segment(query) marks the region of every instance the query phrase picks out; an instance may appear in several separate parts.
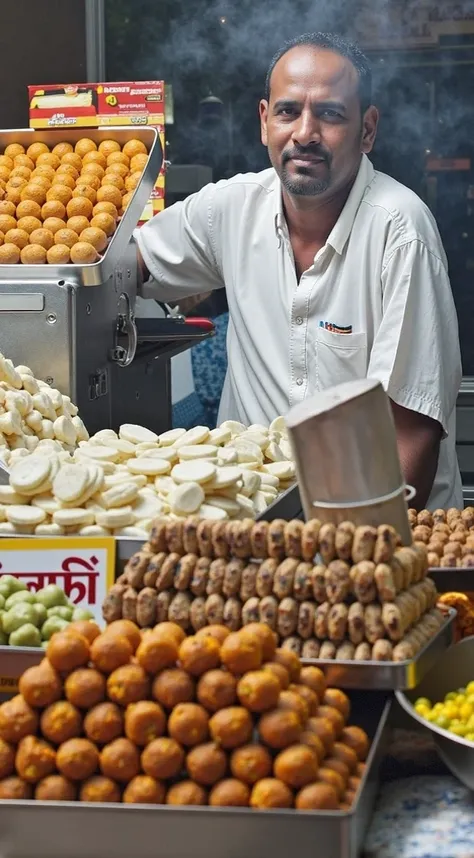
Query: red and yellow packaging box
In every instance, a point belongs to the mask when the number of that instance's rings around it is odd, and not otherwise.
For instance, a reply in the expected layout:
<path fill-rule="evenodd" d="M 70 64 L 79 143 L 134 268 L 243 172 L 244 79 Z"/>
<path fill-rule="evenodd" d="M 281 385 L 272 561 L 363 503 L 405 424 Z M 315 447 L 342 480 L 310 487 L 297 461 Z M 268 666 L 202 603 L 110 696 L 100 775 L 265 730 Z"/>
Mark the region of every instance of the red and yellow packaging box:
<path fill-rule="evenodd" d="M 30 127 L 37 129 L 78 127 L 86 129 L 99 127 L 130 126 L 138 127 L 148 125 L 158 128 L 164 158 L 165 146 L 164 101 L 165 86 L 163 81 L 126 82 L 32 85 L 28 87 Z M 165 173 L 163 167 L 158 177 L 150 198 L 140 219 L 140 223 L 148 220 L 164 208 Z"/>

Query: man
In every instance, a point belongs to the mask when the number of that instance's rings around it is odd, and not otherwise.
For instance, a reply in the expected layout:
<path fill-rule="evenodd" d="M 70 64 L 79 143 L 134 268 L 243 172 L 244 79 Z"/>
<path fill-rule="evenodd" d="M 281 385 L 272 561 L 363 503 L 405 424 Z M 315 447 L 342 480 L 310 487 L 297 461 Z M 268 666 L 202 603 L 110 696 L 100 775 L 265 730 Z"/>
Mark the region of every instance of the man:
<path fill-rule="evenodd" d="M 415 194 L 386 175 L 375 172 L 368 158 L 376 137 L 378 113 L 371 101 L 371 73 L 368 61 L 358 49 L 335 35 L 307 34 L 285 45 L 270 63 L 265 96 L 260 103 L 261 136 L 274 168 L 209 185 L 182 203 L 170 207 L 142 228 L 137 237 L 143 274 L 154 279 L 142 287 L 143 296 L 177 301 L 226 286 L 229 307 L 228 368 L 218 420 L 233 418 L 245 423 L 265 423 L 317 390 L 365 376 L 381 380 L 391 400 L 405 480 L 417 489 L 417 508 L 462 506 L 462 491 L 455 450 L 455 407 L 461 376 L 457 321 L 442 243 L 432 214 Z"/>

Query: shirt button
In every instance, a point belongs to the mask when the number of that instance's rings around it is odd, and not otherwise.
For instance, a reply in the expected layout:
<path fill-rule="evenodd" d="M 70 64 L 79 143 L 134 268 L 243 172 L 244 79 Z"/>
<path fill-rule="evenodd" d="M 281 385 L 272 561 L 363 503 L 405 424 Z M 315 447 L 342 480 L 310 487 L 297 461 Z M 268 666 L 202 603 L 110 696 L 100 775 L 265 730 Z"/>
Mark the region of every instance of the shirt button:
<path fill-rule="evenodd" d="M 303 385 L 303 378 L 300 377 L 296 379 L 296 384 L 299 386 Z"/>
<path fill-rule="evenodd" d="M 295 320 L 297 325 L 302 325 L 303 323 L 303 318 L 301 317 L 296 317 L 296 319 Z"/>

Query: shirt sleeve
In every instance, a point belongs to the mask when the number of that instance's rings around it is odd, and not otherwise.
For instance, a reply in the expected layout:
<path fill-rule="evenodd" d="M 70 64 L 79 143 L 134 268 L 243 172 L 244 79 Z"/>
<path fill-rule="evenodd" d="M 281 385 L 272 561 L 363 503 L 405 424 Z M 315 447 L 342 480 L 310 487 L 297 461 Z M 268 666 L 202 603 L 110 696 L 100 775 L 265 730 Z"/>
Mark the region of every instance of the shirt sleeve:
<path fill-rule="evenodd" d="M 178 202 L 158 214 L 140 228 L 136 230 L 134 236 L 152 280 L 142 285 L 140 291 L 142 297 L 155 299 L 161 301 L 173 301 L 222 288 L 224 284 L 212 239 L 212 208 L 214 197 L 215 185 L 210 184 L 197 193 L 192 195 L 182 202 Z"/>
<path fill-rule="evenodd" d="M 412 240 L 396 248 L 391 254 L 384 268 L 382 278 L 382 322 L 375 336 L 367 376 L 380 380 L 390 398 L 401 406 L 425 415 L 439 422 L 447 436 L 449 419 L 455 407 L 462 376 L 457 316 L 441 245 L 439 256 L 419 240 Z"/>

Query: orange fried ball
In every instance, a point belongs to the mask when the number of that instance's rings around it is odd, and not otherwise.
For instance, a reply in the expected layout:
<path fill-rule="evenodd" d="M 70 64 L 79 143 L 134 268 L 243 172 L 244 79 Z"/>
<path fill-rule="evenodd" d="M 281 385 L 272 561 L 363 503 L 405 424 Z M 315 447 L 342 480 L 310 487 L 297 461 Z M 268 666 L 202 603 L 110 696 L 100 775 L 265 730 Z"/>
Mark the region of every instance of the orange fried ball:
<path fill-rule="evenodd" d="M 277 678 L 267 671 L 260 670 L 247 672 L 238 682 L 237 693 L 241 704 L 252 712 L 262 712 L 274 708 L 278 703 L 280 692 L 280 684 Z"/>
<path fill-rule="evenodd" d="M 81 781 L 86 779 L 92 775 L 97 769 L 99 761 L 99 753 L 95 745 L 87 739 L 83 738 L 74 738 L 63 743 L 59 748 L 56 755 L 56 764 L 59 771 L 67 778 L 74 781 L 78 780 Z"/>
<path fill-rule="evenodd" d="M 223 664 L 235 675 L 240 675 L 252 670 L 256 670 L 261 666 L 262 660 L 262 649 L 260 641 L 256 638 L 249 636 L 245 637 L 239 632 L 229 634 L 222 645 L 221 650 L 221 659 Z"/>
<path fill-rule="evenodd" d="M 279 808 L 289 808 L 293 807 L 293 794 L 286 784 L 275 778 L 264 778 L 256 783 L 253 788 L 251 793 L 250 802 L 251 807 L 258 809 Z"/>
<path fill-rule="evenodd" d="M 0 165 L 6 167 L 10 170 L 13 169 L 14 163 L 14 162 L 13 158 L 11 158 L 5 155 L 1 155 L 0 158 Z"/>
<path fill-rule="evenodd" d="M 35 799 L 39 801 L 75 801 L 76 797 L 76 788 L 73 783 L 69 781 L 61 775 L 54 774 L 46 777 L 38 782 L 35 789 Z"/>
<path fill-rule="evenodd" d="M 119 210 L 122 205 L 122 195 L 120 190 L 114 185 L 108 184 L 102 186 L 97 192 L 97 202 L 110 202 L 114 204 Z"/>
<path fill-rule="evenodd" d="M 166 737 L 161 737 L 149 743 L 145 748 L 141 756 L 141 765 L 145 773 L 160 780 L 167 780 L 175 777 L 179 775 L 183 768 L 185 756 L 184 751 L 180 744 L 174 739 Z"/>
<path fill-rule="evenodd" d="M 128 738 L 118 738 L 103 748 L 100 754 L 100 768 L 103 775 L 119 782 L 127 783 L 139 774 L 140 770 L 140 760 L 139 753 L 135 745 Z"/>
<path fill-rule="evenodd" d="M 369 740 L 366 733 L 360 728 L 356 726 L 347 726 L 342 730 L 341 737 L 341 741 L 347 746 L 354 750 L 358 758 L 358 760 L 363 762 L 366 758 L 369 750 Z"/>
<path fill-rule="evenodd" d="M 15 218 L 10 215 L 2 214 L 0 217 L 0 230 L 5 234 L 10 230 L 17 228 L 17 222 Z"/>
<path fill-rule="evenodd" d="M 129 173 L 129 168 L 124 164 L 115 162 L 106 167 L 105 171 L 105 175 L 114 175 L 112 174 L 120 175 L 123 179 L 127 177 Z"/>
<path fill-rule="evenodd" d="M 20 254 L 21 262 L 26 265 L 45 264 L 47 260 L 47 251 L 42 245 L 33 243 L 23 248 Z"/>
<path fill-rule="evenodd" d="M 44 143 L 38 141 L 30 145 L 26 151 L 27 156 L 33 161 L 37 161 L 38 157 L 42 154 L 50 152 L 48 145 Z M 23 150 L 24 153 L 23 147 L 21 147 Z"/>
<path fill-rule="evenodd" d="M 186 760 L 186 767 L 190 778 L 196 782 L 204 786 L 212 786 L 224 777 L 227 769 L 227 758 L 225 753 L 217 744 L 210 742 L 194 747 L 188 754 Z"/>
<path fill-rule="evenodd" d="M 17 166 L 11 171 L 10 175 L 10 179 L 16 176 L 29 180 L 31 175 L 31 171 L 28 167 L 22 166 Z"/>
<path fill-rule="evenodd" d="M 20 255 L 21 251 L 16 245 L 9 243 L 0 246 L 0 264 L 17 264 L 20 260 Z"/>
<path fill-rule="evenodd" d="M 105 212 L 100 212 L 92 218 L 90 222 L 90 226 L 102 230 L 107 236 L 111 236 L 115 232 L 116 224 L 115 219 L 109 214 Z M 84 229 L 87 227 L 83 227 Z"/>
<path fill-rule="evenodd" d="M 122 202 L 122 214 L 125 209 L 126 209 L 130 202 L 133 196 L 133 192 L 128 192 L 123 195 Z"/>
<path fill-rule="evenodd" d="M 34 736 L 25 736 L 19 743 L 16 755 L 15 764 L 18 775 L 24 780 L 29 783 L 35 783 L 54 772 L 55 768 L 55 751 L 47 742 Z"/>
<path fill-rule="evenodd" d="M 333 707 L 339 710 L 347 723 L 350 714 L 350 701 L 347 695 L 342 690 L 331 688 L 326 689 L 326 690 L 322 700 L 323 704 L 329 706 Z"/>
<path fill-rule="evenodd" d="M 54 233 L 54 238 L 55 244 L 64 245 L 71 249 L 79 240 L 77 234 L 71 230 L 66 228 L 62 228 Z"/>
<path fill-rule="evenodd" d="M 61 159 L 61 165 L 57 170 L 61 170 L 66 164 L 74 167 L 76 171 L 80 171 L 82 168 L 82 160 L 81 156 L 74 152 L 70 153 L 66 153 Z"/>
<path fill-rule="evenodd" d="M 66 210 L 64 205 L 58 200 L 50 200 L 45 203 L 42 207 L 41 211 L 41 215 L 44 221 L 51 217 L 61 219 L 63 221 L 66 215 Z"/>
<path fill-rule="evenodd" d="M 81 708 L 88 709 L 105 699 L 106 687 L 106 681 L 100 672 L 92 668 L 79 668 L 71 673 L 65 680 L 65 695 L 68 701 L 77 707 Z"/>
<path fill-rule="evenodd" d="M 125 788 L 122 799 L 124 803 L 151 804 L 163 804 L 165 800 L 166 791 L 163 784 L 148 775 L 137 775 Z"/>
<path fill-rule="evenodd" d="M 324 769 L 330 769 L 334 771 L 343 778 L 344 784 L 347 785 L 349 780 L 350 774 L 349 769 L 346 764 L 339 759 L 335 757 L 329 756 L 324 759 Z"/>
<path fill-rule="evenodd" d="M 112 803 L 121 802 L 120 788 L 114 781 L 101 775 L 94 775 L 81 784 L 79 796 L 79 800 L 83 802 Z"/>
<path fill-rule="evenodd" d="M 138 154 L 148 154 L 145 144 L 141 141 L 137 139 L 133 139 L 128 141 L 127 141 L 123 147 L 122 151 L 128 158 L 132 158 Z"/>
<path fill-rule="evenodd" d="M 122 194 L 125 189 L 125 183 L 123 178 L 117 173 L 109 173 L 103 177 L 101 185 L 113 185 L 119 189 Z M 28 179 L 28 176 L 24 177 Z"/>
<path fill-rule="evenodd" d="M 321 718 L 317 716 L 309 719 L 306 728 L 309 732 L 315 733 L 321 740 L 325 748 L 327 753 L 331 753 L 336 738 L 333 723 L 326 718 Z"/>
<path fill-rule="evenodd" d="M 49 165 L 45 164 L 39 164 L 32 170 L 31 175 L 31 179 L 35 178 L 42 177 L 47 179 L 51 184 L 55 178 L 56 174 L 55 170 Z"/>
<path fill-rule="evenodd" d="M 36 164 L 39 165 L 43 164 L 51 167 L 55 170 L 59 167 L 61 162 L 59 157 L 53 153 L 47 152 L 43 152 L 38 156 L 36 160 Z"/>
<path fill-rule="evenodd" d="M 344 718 L 339 710 L 331 706 L 322 705 L 317 708 L 317 717 L 327 718 L 333 725 L 336 738 L 340 736 L 345 724 Z M 310 714 L 316 714 L 315 712 Z"/>
<path fill-rule="evenodd" d="M 52 153 L 57 156 L 61 159 L 66 153 L 73 151 L 73 145 L 67 142 L 62 142 L 55 145 L 52 150 Z"/>
<path fill-rule="evenodd" d="M 317 776 L 317 781 L 320 782 L 325 783 L 333 787 L 341 800 L 345 791 L 345 781 L 341 774 L 331 768 L 327 768 L 323 765 L 318 771 Z"/>
<path fill-rule="evenodd" d="M 297 795 L 295 803 L 296 809 L 301 810 L 338 810 L 338 796 L 333 787 L 325 783 L 314 783 L 304 787 Z"/>
<path fill-rule="evenodd" d="M 179 704 L 193 701 L 195 694 L 195 687 L 194 682 L 191 678 L 184 670 L 177 668 L 164 670 L 154 678 L 152 689 L 152 697 L 168 709 L 172 709 Z"/>
<path fill-rule="evenodd" d="M 80 182 L 75 188 L 72 192 L 72 198 L 86 198 L 90 200 L 93 206 L 96 201 L 96 191 L 92 187 L 87 185 L 83 182 Z"/>
<path fill-rule="evenodd" d="M 0 738 L 0 779 L 3 779 L 11 775 L 15 769 L 15 748 L 11 745 Z"/>
<path fill-rule="evenodd" d="M 319 703 L 318 697 L 314 691 L 307 686 L 296 684 L 291 684 L 288 690 L 297 694 L 305 700 L 307 704 L 310 717 L 318 713 Z"/>
<path fill-rule="evenodd" d="M 195 636 L 191 636 L 184 639 L 179 649 L 179 660 L 184 670 L 190 674 L 197 677 L 212 669 L 217 668 L 220 664 L 220 647 L 218 642 L 211 637 L 203 638 L 200 639 Z"/>
<path fill-rule="evenodd" d="M 105 634 L 110 635 L 115 635 L 124 636 L 129 642 L 132 648 L 133 653 L 135 653 L 141 641 L 140 629 L 132 621 L 125 619 L 121 619 L 113 622 L 107 626 Z"/>
<path fill-rule="evenodd" d="M 293 691 L 289 690 L 280 692 L 278 700 L 278 709 L 284 710 L 293 711 L 299 716 L 302 726 L 304 727 L 309 717 L 309 708 L 305 699 Z"/>
<path fill-rule="evenodd" d="M 296 654 L 289 650 L 280 648 L 276 650 L 272 660 L 283 665 L 288 670 L 290 677 L 291 683 L 298 683 L 301 669 L 301 664 L 300 660 Z"/>
<path fill-rule="evenodd" d="M 0 166 L 0 178 L 5 181 L 9 180 L 10 174 L 10 170 L 8 167 L 4 166 Z"/>
<path fill-rule="evenodd" d="M 351 774 L 355 772 L 357 768 L 358 760 L 355 750 L 341 742 L 335 742 L 331 753 L 333 757 L 342 761 L 348 768 Z"/>
<path fill-rule="evenodd" d="M 211 717 L 209 724 L 210 731 L 212 739 L 226 749 L 233 749 L 249 742 L 252 735 L 253 725 L 250 713 L 242 707 L 232 706 L 220 710 Z"/>
<path fill-rule="evenodd" d="M 16 208 L 13 203 L 6 200 L 0 200 L 0 214 L 9 216 L 14 217 L 16 212 Z M 18 218 L 22 215 L 17 215 Z"/>
<path fill-rule="evenodd" d="M 21 191 L 20 196 L 21 200 L 32 200 L 36 202 L 41 206 L 43 205 L 46 200 L 46 195 L 47 191 L 42 185 L 37 182 L 29 182 Z"/>
<path fill-rule="evenodd" d="M 274 762 L 274 770 L 275 776 L 292 788 L 299 789 L 316 780 L 319 765 L 316 757 L 312 750 L 306 745 L 301 744 L 299 745 L 294 745 L 282 751 L 276 758 Z"/>
<path fill-rule="evenodd" d="M 58 182 L 62 182 L 62 177 L 66 175 L 71 177 L 74 181 L 74 185 L 79 176 L 79 171 L 73 164 L 64 162 L 64 159 L 63 159 L 60 166 L 56 172 L 56 178 Z M 82 166 L 82 160 L 81 162 L 79 158 L 80 164 L 80 170 Z"/>
<path fill-rule="evenodd" d="M 121 666 L 111 673 L 107 680 L 107 695 L 110 700 L 120 705 L 125 706 L 145 699 L 149 696 L 150 686 L 150 682 L 148 677 L 143 668 L 138 664 L 131 664 Z"/>
<path fill-rule="evenodd" d="M 18 228 L 23 230 L 30 234 L 35 230 L 41 228 L 42 224 L 38 217 L 33 216 L 29 215 L 20 218 L 17 223 Z M 1 218 L 0 219 L 0 229 L 2 229 Z M 20 206 L 17 207 L 20 208 Z"/>
<path fill-rule="evenodd" d="M 204 674 L 200 679 L 197 688 L 197 698 L 202 705 L 211 712 L 215 712 L 221 709 L 231 706 L 236 702 L 237 696 L 237 681 L 233 675 L 223 670 L 215 669 Z"/>
<path fill-rule="evenodd" d="M 88 640 L 90 645 L 101 633 L 99 626 L 93 620 L 78 620 L 71 623 L 68 627 L 68 631 L 75 631 Z"/>
<path fill-rule="evenodd" d="M 46 251 L 53 245 L 54 241 L 54 235 L 45 228 L 40 228 L 32 232 L 29 238 L 30 244 L 36 244 L 42 246 Z"/>
<path fill-rule="evenodd" d="M 128 706 L 125 713 L 125 733 L 128 738 L 138 746 L 144 746 L 153 740 L 163 735 L 166 730 L 166 716 L 161 706 L 157 703 L 150 701 L 142 700 Z"/>
<path fill-rule="evenodd" d="M 283 749 L 290 745 L 298 742 L 302 731 L 300 718 L 296 712 L 291 710 L 282 710 L 276 709 L 266 713 L 260 718 L 259 725 L 259 729 L 260 739 L 271 748 L 278 749 Z"/>
<path fill-rule="evenodd" d="M 326 750 L 323 743 L 319 737 L 314 733 L 310 731 L 304 731 L 301 735 L 300 739 L 300 743 L 308 746 L 315 754 L 320 764 L 326 756 Z"/>
<path fill-rule="evenodd" d="M 136 653 L 137 660 L 144 670 L 151 674 L 155 674 L 162 670 L 175 664 L 178 657 L 178 647 L 172 635 L 156 634 L 152 631 L 142 639 Z"/>
<path fill-rule="evenodd" d="M 21 250 L 27 245 L 30 240 L 30 237 L 27 232 L 23 229 L 9 229 L 4 238 L 5 244 L 13 244 Z"/>
<path fill-rule="evenodd" d="M 82 138 L 75 144 L 74 151 L 81 159 L 89 152 L 97 150 L 97 145 L 92 139 L 88 138 Z"/>
<path fill-rule="evenodd" d="M 230 763 L 231 772 L 234 777 L 240 781 L 252 786 L 258 781 L 271 775 L 272 769 L 272 759 L 268 751 L 263 745 L 255 744 L 248 744 L 234 750 L 231 756 Z"/>
<path fill-rule="evenodd" d="M 47 657 L 53 667 L 60 672 L 72 671 L 87 664 L 90 656 L 90 649 L 88 641 L 79 634 L 67 630 L 56 633 L 50 640 L 47 649 Z"/>
<path fill-rule="evenodd" d="M 119 163 L 123 164 L 129 168 L 130 163 L 130 159 L 124 152 L 115 151 L 110 154 L 107 158 L 107 166 L 110 166 L 115 163 Z"/>
<path fill-rule="evenodd" d="M 101 180 L 104 175 L 104 170 L 98 165 L 88 165 L 88 171 L 82 171 L 80 176 L 77 181 L 77 185 L 83 184 L 92 189 L 96 192 L 101 187 Z"/>
<path fill-rule="evenodd" d="M 46 193 L 51 187 L 51 183 L 47 177 L 43 175 L 36 175 L 35 177 L 31 177 L 30 182 L 32 184 L 36 184 L 42 187 Z"/>
<path fill-rule="evenodd" d="M 103 673 L 107 674 L 111 673 L 121 666 L 128 664 L 133 653 L 132 647 L 128 639 L 123 635 L 116 634 L 112 635 L 107 632 L 97 637 L 93 642 L 90 648 L 90 652 L 91 660 L 95 667 Z"/>
<path fill-rule="evenodd" d="M 209 797 L 209 805 L 217 807 L 248 807 L 250 800 L 250 790 L 246 785 L 238 780 L 232 778 L 228 778 L 215 785 L 211 791 Z"/>
<path fill-rule="evenodd" d="M 5 197 L 7 201 L 11 201 L 16 207 L 21 201 L 21 194 L 19 189 L 9 185 L 6 189 Z"/>
<path fill-rule="evenodd" d="M 15 776 L 11 776 L 4 779 L 0 780 L 0 800 L 20 800 L 31 799 L 33 796 L 33 791 L 32 786 L 20 778 Z"/>
<path fill-rule="evenodd" d="M 138 153 L 131 158 L 130 164 L 130 168 L 131 172 L 139 171 L 143 171 L 147 163 L 148 159 L 148 154 L 142 153 Z"/>
<path fill-rule="evenodd" d="M 75 264 L 92 264 L 97 260 L 98 254 L 94 246 L 87 242 L 79 241 L 71 248 L 71 261 Z"/>
<path fill-rule="evenodd" d="M 67 228 L 75 232 L 79 236 L 85 229 L 89 228 L 89 221 L 86 217 L 82 216 L 75 216 L 68 219 L 67 222 Z"/>
<path fill-rule="evenodd" d="M 158 623 L 153 629 L 155 635 L 168 637 L 171 636 L 175 641 L 178 648 L 186 636 L 185 631 L 177 623 L 165 621 L 167 622 Z"/>
<path fill-rule="evenodd" d="M 4 156 L 14 159 L 17 155 L 21 154 L 25 154 L 25 148 L 21 144 L 15 143 L 7 145 L 4 151 Z"/>
<path fill-rule="evenodd" d="M 193 703 L 183 703 L 175 707 L 169 716 L 168 725 L 168 731 L 169 735 L 182 745 L 192 747 L 207 740 L 209 728 L 209 717 L 205 709 L 200 705 Z"/>
<path fill-rule="evenodd" d="M 120 145 L 117 141 L 108 139 L 100 142 L 98 147 L 98 151 L 104 155 L 106 159 L 113 152 L 121 152 Z"/>
<path fill-rule="evenodd" d="M 262 648 L 262 654 L 264 661 L 272 661 L 276 648 L 276 637 L 270 627 L 263 623 L 250 623 L 244 627 L 243 631 L 254 633 L 260 640 Z"/>
<path fill-rule="evenodd" d="M 98 704 L 89 710 L 86 715 L 84 721 L 84 731 L 88 739 L 97 744 L 108 744 L 123 734 L 124 728 L 124 718 L 121 710 L 116 704 L 105 702 Z"/>
<path fill-rule="evenodd" d="M 225 626 L 215 625 L 217 624 L 212 624 L 197 631 L 195 637 L 201 640 L 210 637 L 216 640 L 220 646 L 223 643 L 230 634 L 230 631 Z"/>
<path fill-rule="evenodd" d="M 77 196 L 70 199 L 66 206 L 68 218 L 75 216 L 84 216 L 88 218 L 92 217 L 93 208 L 93 204 L 88 197 L 81 196 Z"/>
<path fill-rule="evenodd" d="M 52 704 L 43 711 L 40 721 L 40 726 L 42 734 L 45 738 L 54 744 L 58 745 L 81 734 L 82 730 L 82 719 L 79 710 L 67 701 L 61 700 Z"/>
<path fill-rule="evenodd" d="M 109 202 L 103 201 L 104 202 L 96 203 L 93 209 L 93 215 L 96 216 L 97 214 L 104 213 L 110 214 L 116 222 L 118 219 L 118 209 L 114 204 Z"/>
<path fill-rule="evenodd" d="M 43 708 L 61 699 L 62 693 L 62 684 L 60 676 L 53 668 L 47 659 L 43 659 L 40 664 L 27 669 L 20 678 L 19 683 L 19 691 L 28 705 Z"/>
<path fill-rule="evenodd" d="M 9 743 L 16 744 L 24 737 L 28 735 L 35 734 L 38 728 L 39 721 L 37 713 L 34 710 L 24 699 L 21 693 L 6 701 L 0 705 L 0 738 Z"/>
<path fill-rule="evenodd" d="M 83 165 L 92 164 L 99 164 L 104 169 L 106 165 L 106 155 L 99 151 L 95 151 L 91 150 L 83 156 Z"/>
<path fill-rule="evenodd" d="M 68 190 L 74 191 L 76 184 L 77 179 L 74 179 L 73 175 L 68 173 L 57 173 L 52 181 L 53 187 L 61 185 L 70 189 Z"/>
<path fill-rule="evenodd" d="M 89 227 L 84 229 L 80 235 L 80 241 L 91 244 L 99 253 L 103 252 L 107 246 L 107 236 L 103 230 L 95 227 Z"/>
<path fill-rule="evenodd" d="M 55 236 L 58 231 L 66 228 L 65 221 L 59 218 L 53 217 L 49 217 L 44 221 L 43 225 L 45 229 L 47 229 Z"/>
<path fill-rule="evenodd" d="M 203 805 L 207 805 L 207 798 L 205 790 L 197 784 L 188 780 L 172 785 L 168 791 L 166 798 L 166 804 L 180 806 Z"/>

